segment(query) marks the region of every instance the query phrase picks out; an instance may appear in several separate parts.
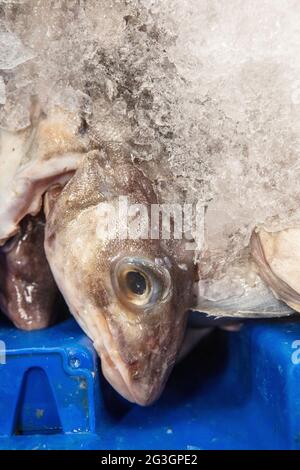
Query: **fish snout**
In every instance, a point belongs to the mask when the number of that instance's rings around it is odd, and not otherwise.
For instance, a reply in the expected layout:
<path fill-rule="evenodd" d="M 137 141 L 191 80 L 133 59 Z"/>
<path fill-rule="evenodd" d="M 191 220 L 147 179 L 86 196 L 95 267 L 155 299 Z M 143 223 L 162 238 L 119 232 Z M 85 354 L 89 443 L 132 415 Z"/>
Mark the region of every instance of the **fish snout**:
<path fill-rule="evenodd" d="M 134 335 L 131 342 L 125 341 L 123 335 L 112 334 L 107 322 L 105 320 L 101 329 L 101 335 L 94 344 L 100 356 L 102 369 L 103 374 L 108 381 L 123 397 L 131 402 L 144 406 L 150 405 L 160 397 L 171 371 L 175 363 L 178 351 L 181 345 L 181 334 L 172 335 L 165 331 L 163 335 L 156 331 L 149 333 L 145 336 Z"/>
<path fill-rule="evenodd" d="M 149 357 L 147 361 L 143 360 L 134 362 L 129 364 L 119 359 L 117 363 L 106 356 L 101 355 L 101 361 L 103 374 L 113 387 L 125 398 L 129 401 L 142 406 L 149 406 L 159 398 L 175 362 L 175 358 L 167 364 L 159 358 Z"/>

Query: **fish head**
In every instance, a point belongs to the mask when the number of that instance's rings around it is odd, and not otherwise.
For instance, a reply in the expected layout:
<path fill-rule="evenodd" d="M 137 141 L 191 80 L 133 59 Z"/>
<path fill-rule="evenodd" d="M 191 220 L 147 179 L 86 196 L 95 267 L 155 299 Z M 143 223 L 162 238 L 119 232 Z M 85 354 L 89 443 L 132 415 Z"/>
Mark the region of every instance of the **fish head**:
<path fill-rule="evenodd" d="M 158 398 L 173 366 L 183 338 L 193 282 L 193 254 L 185 249 L 182 240 L 162 240 L 160 236 L 143 238 L 140 231 L 142 222 L 137 213 L 149 216 L 153 205 L 158 203 L 151 181 L 137 168 L 123 159 L 115 150 L 92 151 L 56 200 L 47 217 L 45 244 L 47 257 L 57 283 L 77 321 L 92 340 L 100 356 L 103 373 L 112 386 L 125 398 L 141 405 L 148 405 Z M 125 227 L 130 230 L 130 235 L 122 233 Z M 124 195 L 130 208 L 124 208 Z M 118 224 L 111 224 L 117 213 Z M 131 214 L 125 223 L 125 211 Z"/>

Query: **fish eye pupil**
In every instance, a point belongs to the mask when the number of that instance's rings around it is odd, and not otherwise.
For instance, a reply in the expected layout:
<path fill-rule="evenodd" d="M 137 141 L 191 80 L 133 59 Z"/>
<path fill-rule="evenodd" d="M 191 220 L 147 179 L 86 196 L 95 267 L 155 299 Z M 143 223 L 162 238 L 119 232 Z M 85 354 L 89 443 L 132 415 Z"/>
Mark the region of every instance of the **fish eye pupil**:
<path fill-rule="evenodd" d="M 147 283 L 146 279 L 144 275 L 136 271 L 129 271 L 126 275 L 126 279 L 127 287 L 133 294 L 138 295 L 143 295 L 145 292 L 147 288 Z"/>

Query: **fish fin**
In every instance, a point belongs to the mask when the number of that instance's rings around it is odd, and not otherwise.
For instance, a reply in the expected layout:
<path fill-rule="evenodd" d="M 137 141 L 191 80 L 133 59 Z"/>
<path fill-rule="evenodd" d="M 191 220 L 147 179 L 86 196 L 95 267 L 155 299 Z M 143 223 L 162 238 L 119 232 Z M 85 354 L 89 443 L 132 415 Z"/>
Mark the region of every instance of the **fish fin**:
<path fill-rule="evenodd" d="M 284 302 L 299 313 L 300 311 L 300 291 L 299 287 L 300 283 L 300 229 L 295 228 L 274 232 L 268 232 L 262 229 L 253 233 L 251 239 L 250 244 L 252 256 L 257 266 L 260 276 L 272 291 L 276 297 Z"/>
<path fill-rule="evenodd" d="M 224 276 L 218 279 L 200 280 L 195 283 L 195 303 L 191 310 L 199 312 L 208 317 L 214 317 L 215 319 L 228 318 L 246 319 L 249 318 L 263 318 L 282 317 L 294 314 L 294 309 L 290 308 L 287 304 L 278 299 L 271 289 L 266 285 L 258 274 L 253 263 L 248 259 L 246 259 L 237 266 L 229 267 Z"/>

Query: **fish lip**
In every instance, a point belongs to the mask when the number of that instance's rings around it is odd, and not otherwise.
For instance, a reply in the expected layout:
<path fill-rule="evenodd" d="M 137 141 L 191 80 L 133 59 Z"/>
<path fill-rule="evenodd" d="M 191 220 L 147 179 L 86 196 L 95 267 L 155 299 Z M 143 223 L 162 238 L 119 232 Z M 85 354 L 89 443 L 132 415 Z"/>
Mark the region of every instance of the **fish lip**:
<path fill-rule="evenodd" d="M 158 398 L 160 394 L 154 394 L 152 393 L 148 396 L 144 396 L 138 392 L 138 388 L 133 385 L 132 382 L 126 380 L 115 366 L 113 374 L 111 372 L 111 367 L 103 356 L 101 359 L 102 370 L 103 374 L 108 382 L 114 387 L 121 396 L 130 402 L 137 404 L 141 406 L 148 406 L 152 404 Z"/>
<path fill-rule="evenodd" d="M 107 361 L 105 356 L 101 354 L 101 364 L 102 372 L 105 378 L 121 396 L 127 400 L 132 403 L 136 403 L 135 398 L 128 387 L 127 384 L 122 375 L 113 362 L 113 366 Z"/>
<path fill-rule="evenodd" d="M 94 341 L 94 346 L 100 356 L 102 372 L 107 380 L 119 394 L 129 401 L 137 404 L 141 406 L 148 406 L 158 399 L 161 394 L 165 380 L 162 381 L 162 386 L 157 388 L 154 386 L 150 387 L 149 393 L 145 393 L 140 385 L 130 378 L 128 365 L 124 361 L 116 349 L 112 334 L 107 320 L 103 314 L 102 316 L 101 327 L 102 335 L 98 340 Z"/>

